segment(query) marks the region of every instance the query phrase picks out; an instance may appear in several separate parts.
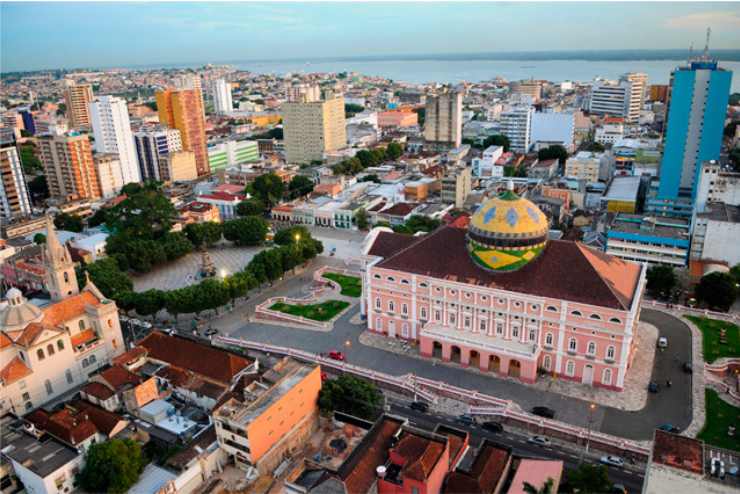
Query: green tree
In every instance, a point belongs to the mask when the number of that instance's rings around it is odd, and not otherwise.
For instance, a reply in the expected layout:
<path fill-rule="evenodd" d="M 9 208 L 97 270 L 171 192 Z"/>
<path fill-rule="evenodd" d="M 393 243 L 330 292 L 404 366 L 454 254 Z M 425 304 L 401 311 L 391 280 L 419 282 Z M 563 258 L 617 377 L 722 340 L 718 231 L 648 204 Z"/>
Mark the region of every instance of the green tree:
<path fill-rule="evenodd" d="M 508 137 L 499 133 L 498 135 L 488 136 L 484 141 L 483 145 L 483 149 L 485 149 L 492 145 L 502 146 L 505 152 L 509 151 L 510 147 L 510 141 Z"/>
<path fill-rule="evenodd" d="M 57 229 L 73 232 L 80 233 L 84 228 L 84 222 L 80 216 L 66 213 L 61 213 L 54 218 L 54 224 Z"/>
<path fill-rule="evenodd" d="M 168 197 L 162 192 L 160 183 L 154 182 L 147 182 L 144 186 L 134 183 L 125 184 L 121 192 L 127 196 L 125 200 L 109 210 L 107 225 L 122 233 L 126 233 L 136 238 L 150 239 L 159 238 L 171 229 L 173 222 L 177 215 L 177 211 Z"/>
<path fill-rule="evenodd" d="M 706 304 L 711 308 L 716 308 L 724 311 L 728 310 L 736 300 L 738 290 L 735 279 L 730 273 L 712 272 L 702 277 L 696 288 L 696 295 L 698 299 Z"/>
<path fill-rule="evenodd" d="M 603 144 L 593 141 L 585 141 L 581 146 L 582 150 L 593 152 L 601 152 L 605 151 L 605 148 Z"/>
<path fill-rule="evenodd" d="M 137 294 L 135 310 L 140 316 L 155 316 L 158 312 L 164 308 L 167 298 L 166 292 L 155 289 L 151 289 Z"/>
<path fill-rule="evenodd" d="M 263 218 L 256 216 L 248 216 L 248 217 L 231 220 L 224 223 L 224 236 L 227 240 L 231 241 L 240 246 L 253 246 L 260 245 L 265 239 L 268 229 L 268 224 Z"/>
<path fill-rule="evenodd" d="M 49 193 L 47 181 L 45 175 L 39 175 L 32 179 L 28 184 L 29 192 L 34 200 L 43 200 L 49 197 Z"/>
<path fill-rule="evenodd" d="M 403 153 L 403 148 L 398 142 L 392 142 L 387 145 L 386 151 L 386 155 L 389 160 L 395 160 L 399 158 Z"/>
<path fill-rule="evenodd" d="M 194 246 L 183 232 L 168 232 L 160 239 L 160 244 L 165 253 L 167 260 L 175 260 L 193 251 Z"/>
<path fill-rule="evenodd" d="M 542 161 L 554 159 L 558 159 L 559 163 L 562 165 L 564 165 L 568 157 L 568 153 L 566 149 L 561 145 L 552 145 L 548 147 L 543 149 L 538 152 L 538 160 Z"/>
<path fill-rule="evenodd" d="M 677 283 L 677 279 L 673 267 L 662 265 L 653 265 L 648 268 L 646 275 L 646 287 L 652 296 L 658 298 L 665 298 L 670 296 Z"/>
<path fill-rule="evenodd" d="M 364 230 L 368 228 L 369 222 L 367 211 L 361 207 L 356 213 L 354 218 L 357 226 L 359 230 Z"/>
<path fill-rule="evenodd" d="M 585 463 L 580 465 L 577 469 L 568 471 L 566 476 L 568 485 L 572 491 L 587 494 L 593 494 L 609 492 L 613 485 L 609 480 L 607 468 L 603 465 L 593 465 Z"/>
<path fill-rule="evenodd" d="M 302 175 L 295 175 L 289 184 L 288 189 L 290 193 L 291 198 L 294 198 L 304 196 L 312 192 L 315 185 L 313 181 L 307 177 Z"/>
<path fill-rule="evenodd" d="M 417 114 L 418 118 L 418 125 L 423 126 L 425 122 L 425 108 L 417 108 L 414 110 Z"/>
<path fill-rule="evenodd" d="M 410 231 L 410 233 L 416 233 L 421 231 L 428 232 L 433 231 L 441 225 L 441 221 L 436 219 L 432 219 L 428 217 L 420 215 L 413 215 L 406 221 L 405 225 Z"/>
<path fill-rule="evenodd" d="M 20 146 L 20 158 L 23 168 L 23 172 L 27 175 L 34 175 L 43 171 L 43 165 L 35 153 L 35 146 L 32 144 L 25 144 Z"/>
<path fill-rule="evenodd" d="M 201 223 L 193 223 L 186 225 L 184 232 L 190 242 L 197 248 L 210 246 L 221 240 L 223 233 L 223 227 L 221 223 L 213 222 L 205 222 Z"/>
<path fill-rule="evenodd" d="M 310 233 L 306 227 L 302 226 L 293 226 L 295 227 L 284 228 L 278 231 L 275 235 L 273 241 L 279 245 L 289 245 L 297 242 L 309 240 L 311 237 Z"/>
<path fill-rule="evenodd" d="M 543 484 L 541 488 L 538 488 L 530 483 L 525 481 L 523 485 L 523 489 L 526 493 L 531 494 L 555 494 L 553 491 L 554 484 L 554 480 L 549 477 Z"/>
<path fill-rule="evenodd" d="M 268 173 L 259 176 L 252 182 L 248 188 L 248 192 L 258 198 L 270 209 L 282 199 L 285 189 L 284 183 L 280 177 L 273 173 Z"/>
<path fill-rule="evenodd" d="M 346 118 L 349 118 L 360 112 L 364 111 L 364 107 L 361 105 L 354 104 L 350 103 L 346 103 L 345 106 L 345 114 Z"/>
<path fill-rule="evenodd" d="M 46 235 L 45 235 L 41 233 L 36 233 L 33 238 L 33 242 L 38 245 L 42 245 L 46 243 Z"/>
<path fill-rule="evenodd" d="M 266 209 L 264 202 L 254 196 L 253 198 L 242 201 L 237 205 L 236 212 L 238 216 L 244 216 L 263 215 Z"/>
<path fill-rule="evenodd" d="M 92 228 L 100 225 L 106 223 L 107 219 L 107 208 L 100 208 L 91 216 L 87 219 L 88 226 Z"/>
<path fill-rule="evenodd" d="M 105 257 L 85 266 L 84 271 L 88 272 L 92 281 L 102 292 L 107 297 L 116 300 L 119 294 L 133 290 L 133 284 L 131 280 L 125 273 L 121 271 L 115 258 L 111 257 Z"/>
<path fill-rule="evenodd" d="M 735 280 L 736 284 L 740 284 L 740 264 L 737 264 L 730 269 L 730 274 Z"/>
<path fill-rule="evenodd" d="M 368 174 L 358 180 L 361 182 L 368 182 L 381 183 L 381 181 L 378 176 L 377 174 Z"/>
<path fill-rule="evenodd" d="M 57 109 L 56 114 L 60 116 L 64 116 L 66 113 L 66 104 L 64 103 L 59 103 Z"/>
<path fill-rule="evenodd" d="M 132 439 L 112 439 L 105 442 L 91 445 L 85 455 L 85 462 L 84 466 L 78 475 L 77 480 L 82 488 L 89 492 L 125 493 L 137 481 L 145 466 L 145 462 L 139 444 Z"/>
<path fill-rule="evenodd" d="M 338 411 L 372 421 L 380 412 L 383 401 L 381 393 L 373 383 L 348 374 L 344 374 L 335 379 L 324 381 L 319 397 L 319 406 L 322 411 L 328 412 Z"/>

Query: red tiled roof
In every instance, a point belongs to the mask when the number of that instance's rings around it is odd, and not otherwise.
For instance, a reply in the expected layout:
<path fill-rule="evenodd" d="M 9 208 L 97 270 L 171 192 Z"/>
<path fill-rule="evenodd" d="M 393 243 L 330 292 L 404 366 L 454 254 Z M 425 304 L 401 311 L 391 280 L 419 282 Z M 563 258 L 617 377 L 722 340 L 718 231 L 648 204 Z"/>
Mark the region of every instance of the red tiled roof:
<path fill-rule="evenodd" d="M 81 392 L 94 397 L 100 400 L 104 401 L 110 398 L 115 395 L 115 392 L 108 387 L 103 384 L 99 382 L 88 382 L 81 390 Z"/>
<path fill-rule="evenodd" d="M 142 382 L 142 378 L 136 374 L 131 372 L 124 367 L 119 365 L 114 365 L 109 368 L 102 371 L 100 375 L 113 389 L 118 390 L 128 385 L 136 386 Z"/>
<path fill-rule="evenodd" d="M 412 212 L 418 205 L 414 203 L 398 203 L 380 212 L 382 214 L 386 215 L 401 216 L 405 216 Z"/>
<path fill-rule="evenodd" d="M 443 442 L 421 436 L 417 434 L 406 431 L 402 435 L 398 444 L 394 449 L 397 454 L 404 458 L 407 462 L 403 469 L 403 475 L 422 482 L 426 481 L 437 463 L 444 452 L 445 446 Z"/>
<path fill-rule="evenodd" d="M 173 366 L 188 370 L 222 383 L 228 383 L 241 371 L 253 363 L 253 361 L 232 353 L 176 336 L 170 336 L 155 330 L 138 343 L 148 351 L 148 357 L 168 363 Z"/>
<path fill-rule="evenodd" d="M 703 443 L 699 440 L 677 435 L 659 430 L 655 431 L 653 450 L 653 462 L 679 469 L 699 474 L 703 474 L 703 460 L 704 452 Z"/>
<path fill-rule="evenodd" d="M 98 429 L 85 413 L 70 407 L 65 408 L 52 414 L 47 414 L 41 410 L 37 410 L 32 418 L 27 418 L 37 427 L 43 430 L 69 444 L 75 446 L 83 442 L 98 432 Z"/>
<path fill-rule="evenodd" d="M 401 427 L 402 423 L 395 419 L 383 418 L 382 422 L 373 427 L 358 448 L 362 447 L 358 458 L 348 466 L 349 470 L 346 475 L 342 475 L 345 486 L 348 493 L 366 493 L 376 479 L 376 470 L 377 466 L 385 464 L 388 458 L 388 450 L 391 439 Z"/>
<path fill-rule="evenodd" d="M 506 469 L 510 454 L 509 450 L 497 447 L 485 440 L 474 459 L 469 471 L 457 470 L 449 474 L 445 482 L 444 494 L 492 494 L 498 484 Z"/>
<path fill-rule="evenodd" d="M 223 192 L 213 192 L 210 194 L 198 196 L 198 200 L 202 201 L 203 199 L 207 199 L 223 201 L 230 202 L 240 201 L 245 200 L 246 196 L 239 194 L 231 194 Z"/>
<path fill-rule="evenodd" d="M 368 209 L 368 212 L 373 212 L 380 211 L 384 206 L 385 208 L 386 203 L 385 201 L 381 201 L 372 207 Z"/>
<path fill-rule="evenodd" d="M 99 432 L 109 437 L 119 424 L 125 420 L 124 418 L 117 414 L 81 400 L 77 400 L 71 405 L 86 414 L 89 420 L 93 422 Z"/>
<path fill-rule="evenodd" d="M 368 253 L 370 255 L 384 257 L 388 257 L 415 242 L 417 238 L 410 235 L 380 231 Z"/>
<path fill-rule="evenodd" d="M 13 342 L 4 332 L 0 332 L 0 349 L 4 348 L 8 346 L 12 345 Z"/>
<path fill-rule="evenodd" d="M 6 386 L 11 384 L 31 374 L 32 372 L 20 358 L 16 356 L 4 367 L 0 371 L 0 381 Z"/>
<path fill-rule="evenodd" d="M 467 249 L 466 230 L 443 226 L 429 234 L 413 238 L 414 242 L 387 257 L 375 267 L 402 271 L 471 284 L 488 286 L 505 290 L 623 310 L 628 310 L 637 287 L 641 266 L 601 253 L 575 242 L 551 240 L 537 258 L 515 271 L 491 272 L 477 265 L 471 258 Z M 445 262 L 440 262 L 439 252 L 445 252 Z M 374 245 L 370 250 L 371 255 L 376 250 Z M 376 251 L 389 251 L 381 247 Z"/>
<path fill-rule="evenodd" d="M 71 337 L 71 343 L 73 347 L 79 346 L 89 342 L 97 338 L 97 335 L 93 329 L 87 329 L 78 333 Z"/>
<path fill-rule="evenodd" d="M 53 304 L 44 310 L 44 314 L 43 323 L 53 326 L 57 326 L 67 321 L 83 314 L 86 306 L 89 305 L 97 306 L 102 302 L 92 293 L 88 291 L 83 291 L 77 295 L 71 296 L 63 300 Z"/>
<path fill-rule="evenodd" d="M 118 356 L 113 359 L 113 363 L 119 365 L 124 365 L 124 366 L 132 364 L 147 353 L 146 349 L 142 347 L 137 346 Z"/>

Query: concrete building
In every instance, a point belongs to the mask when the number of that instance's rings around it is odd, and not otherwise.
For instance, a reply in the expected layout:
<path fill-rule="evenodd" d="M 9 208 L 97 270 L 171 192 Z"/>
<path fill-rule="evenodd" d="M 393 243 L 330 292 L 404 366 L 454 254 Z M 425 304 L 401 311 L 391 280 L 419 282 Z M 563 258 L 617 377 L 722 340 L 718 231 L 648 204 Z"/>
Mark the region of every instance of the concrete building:
<path fill-rule="evenodd" d="M 218 208 L 220 217 L 223 221 L 233 219 L 236 215 L 236 208 L 240 202 L 248 198 L 244 195 L 240 194 L 232 194 L 224 192 L 214 192 L 206 195 L 199 195 L 196 199 L 200 202 L 213 205 Z"/>
<path fill-rule="evenodd" d="M 531 97 L 533 103 L 537 102 L 541 99 L 542 89 L 542 85 L 540 81 L 531 79 L 511 83 L 511 90 L 512 94 L 526 95 Z"/>
<path fill-rule="evenodd" d="M 445 90 L 437 95 L 429 95 L 426 100 L 425 110 L 424 139 L 433 147 L 457 148 L 461 145 L 462 139 L 462 93 L 452 90 Z"/>
<path fill-rule="evenodd" d="M 530 135 L 529 142 L 536 150 L 545 147 L 556 144 L 562 145 L 569 153 L 574 151 L 575 123 L 574 113 L 558 112 L 534 112 L 531 117 Z"/>
<path fill-rule="evenodd" d="M 719 67 L 717 61 L 710 58 L 705 52 L 704 56 L 676 69 L 672 72 L 667 124 L 665 136 L 663 156 L 660 168 L 660 182 L 657 201 L 674 202 L 683 200 L 693 202 L 696 196 L 696 187 L 701 164 L 707 161 L 719 160 L 725 119 L 730 91 L 732 72 Z"/>
<path fill-rule="evenodd" d="M 502 146 L 498 146 L 492 145 L 485 149 L 480 158 L 473 158 L 471 163 L 472 165 L 472 175 L 478 178 L 485 177 L 503 177 L 503 166 L 497 166 L 497 161 L 502 157 L 504 152 Z"/>
<path fill-rule="evenodd" d="M 693 220 L 693 226 L 690 255 L 690 271 L 693 277 L 698 278 L 722 266 L 721 270 L 725 271 L 740 263 L 740 206 L 727 204 L 719 202 L 715 203 L 710 202 L 705 204 L 702 212 L 695 213 Z"/>
<path fill-rule="evenodd" d="M 609 117 L 603 120 L 601 125 L 596 128 L 594 136 L 594 141 L 603 145 L 610 146 L 622 140 L 624 136 L 624 120 L 620 117 Z"/>
<path fill-rule="evenodd" d="M 740 205 L 740 173 L 723 170 L 719 163 L 710 161 L 702 164 L 702 168 L 699 176 L 695 204 L 695 210 L 699 212 L 703 212 L 707 203 L 714 202 L 720 202 L 732 205 Z"/>
<path fill-rule="evenodd" d="M 118 195 L 125 182 L 123 178 L 119 155 L 110 153 L 101 154 L 97 153 L 94 156 L 94 164 L 102 198 L 110 198 Z"/>
<path fill-rule="evenodd" d="M 284 358 L 257 380 L 245 386 L 242 396 L 231 398 L 213 412 L 218 443 L 234 460 L 237 467 L 245 469 L 253 467 L 263 474 L 271 471 L 279 465 L 287 451 L 294 449 L 306 441 L 317 427 L 318 411 L 318 398 L 321 387 L 321 371 L 318 365 L 303 364 L 289 358 Z"/>
<path fill-rule="evenodd" d="M 78 199 L 99 199 L 102 195 L 94 164 L 91 146 L 88 136 L 74 132 L 61 135 L 42 136 L 37 141 L 40 153 L 40 159 L 44 166 L 44 170 L 51 197 L 60 202 Z"/>
<path fill-rule="evenodd" d="M 257 141 L 245 140 L 238 141 L 234 140 L 227 140 L 222 142 L 216 143 L 209 145 L 208 150 L 209 166 L 213 172 L 219 171 L 231 166 L 258 162 L 260 158 L 259 147 Z"/>
<path fill-rule="evenodd" d="M 642 262 L 653 264 L 663 264 L 676 267 L 682 267 L 686 265 L 690 246 L 690 228 L 689 221 L 684 218 L 660 217 L 649 217 L 634 214 L 618 213 L 610 224 L 606 233 L 607 241 L 605 250 L 609 254 L 629 261 Z"/>
<path fill-rule="evenodd" d="M 288 102 L 295 103 L 301 103 L 316 102 L 321 99 L 320 87 L 315 84 L 310 84 L 295 83 L 286 85 L 286 98 Z"/>
<path fill-rule="evenodd" d="M 597 153 L 585 151 L 580 151 L 574 156 L 567 159 L 565 166 L 565 176 L 585 180 L 592 183 L 598 182 L 600 180 L 606 180 L 611 176 L 613 171 L 614 161 L 612 157 L 606 153 Z"/>
<path fill-rule="evenodd" d="M 625 104 L 625 112 L 624 116 L 628 123 L 634 124 L 639 121 L 641 111 L 643 110 L 648 89 L 648 79 L 647 74 L 641 73 L 627 73 L 622 76 L 623 80 L 629 83 L 629 96 Z"/>
<path fill-rule="evenodd" d="M 89 127 L 91 123 L 89 109 L 89 105 L 93 98 L 92 86 L 89 84 L 75 84 L 74 82 L 67 80 L 64 92 L 64 96 L 66 108 L 66 115 L 69 122 L 69 126 L 74 129 L 85 128 Z"/>
<path fill-rule="evenodd" d="M 509 190 L 481 205 L 473 216 L 467 229 L 447 225 L 421 237 L 406 237 L 378 229 L 370 232 L 363 253 L 376 258 L 367 265 L 363 278 L 368 330 L 391 337 L 417 341 L 422 354 L 533 383 L 538 370 L 580 383 L 621 391 L 636 348 L 639 313 L 645 282 L 644 266 L 618 259 L 575 242 L 548 240 L 549 224 L 546 217 L 533 203 L 514 194 L 511 184 Z"/>
<path fill-rule="evenodd" d="M 335 151 L 347 147 L 346 127 L 344 107 L 344 98 L 340 96 L 332 96 L 327 99 L 314 101 L 296 102 L 289 102 L 283 105 L 284 139 L 286 155 L 286 161 L 291 164 L 301 164 L 323 160 L 325 152 Z"/>
<path fill-rule="evenodd" d="M 601 202 L 606 206 L 606 210 L 610 212 L 637 213 L 641 197 L 641 177 L 637 176 L 614 176 L 609 185 L 606 193 Z"/>
<path fill-rule="evenodd" d="M 3 414 L 11 411 L 20 416 L 87 381 L 90 372 L 110 362 L 112 358 L 125 350 L 115 302 L 104 297 L 90 280 L 79 291 L 74 266 L 68 249 L 60 243 L 50 217 L 47 217 L 47 240 L 44 248 L 45 286 L 53 302 L 41 309 L 26 300 L 20 290 L 13 288 L 6 293 L 7 304 L 0 312 L 0 410 Z"/>
<path fill-rule="evenodd" d="M 190 151 L 174 151 L 160 158 L 160 179 L 165 182 L 192 181 L 198 178 L 197 164 L 195 154 Z"/>
<path fill-rule="evenodd" d="M 179 130 L 169 128 L 162 126 L 155 126 L 153 127 L 145 127 L 134 133 L 134 140 L 136 149 L 140 172 L 142 180 L 161 180 L 161 169 L 163 165 L 162 160 L 170 153 L 182 150 L 182 143 Z"/>
<path fill-rule="evenodd" d="M 441 198 L 444 203 L 453 204 L 455 208 L 462 208 L 468 195 L 469 195 L 472 187 L 471 182 L 471 170 L 467 167 L 451 167 L 442 179 L 441 190 Z"/>
<path fill-rule="evenodd" d="M 195 155 L 198 178 L 210 174 L 208 160 L 203 103 L 200 88 L 173 90 L 169 89 L 155 93 L 160 122 L 172 128 L 179 129 L 183 150 L 193 152 Z"/>
<path fill-rule="evenodd" d="M 134 144 L 126 101 L 122 98 L 111 96 L 98 96 L 90 104 L 90 116 L 94 139 L 95 152 L 117 154 L 124 184 L 141 182 L 141 176 Z"/>
<path fill-rule="evenodd" d="M 589 113 L 596 115 L 608 115 L 618 117 L 625 117 L 625 107 L 631 93 L 630 84 L 623 80 L 618 81 L 600 81 L 596 82 L 592 85 L 589 103 Z"/>
<path fill-rule="evenodd" d="M 510 150 L 520 153 L 525 153 L 529 151 L 530 145 L 531 125 L 534 109 L 532 106 L 524 105 L 519 105 L 501 113 L 501 133 L 510 139 Z"/>
<path fill-rule="evenodd" d="M 418 125 L 418 114 L 413 111 L 386 111 L 377 113 L 377 125 L 382 128 L 387 127 L 410 127 Z"/>
<path fill-rule="evenodd" d="M 28 190 L 17 148 L 14 141 L 8 141 L 4 142 L 0 142 L 0 219 L 7 221 L 22 217 L 29 216 L 32 212 Z"/>
<path fill-rule="evenodd" d="M 217 114 L 225 115 L 231 113 L 233 110 L 233 104 L 231 90 L 231 85 L 223 79 L 217 79 L 211 83 L 211 94 L 213 101 L 214 109 Z"/>

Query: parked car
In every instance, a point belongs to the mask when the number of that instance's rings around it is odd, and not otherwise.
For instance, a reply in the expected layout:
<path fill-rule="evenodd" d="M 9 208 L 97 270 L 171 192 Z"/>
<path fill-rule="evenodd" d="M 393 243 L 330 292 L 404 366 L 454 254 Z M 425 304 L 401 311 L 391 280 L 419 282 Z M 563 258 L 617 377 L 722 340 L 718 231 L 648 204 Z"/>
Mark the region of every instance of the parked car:
<path fill-rule="evenodd" d="M 409 405 L 409 408 L 420 412 L 424 413 L 428 412 L 429 408 L 429 404 L 425 402 L 415 401 Z"/>
<path fill-rule="evenodd" d="M 328 357 L 331 359 L 341 361 L 345 361 L 345 356 L 343 352 L 335 350 L 333 350 L 328 353 Z"/>
<path fill-rule="evenodd" d="M 662 349 L 664 349 L 668 347 L 668 341 L 667 337 L 659 337 L 657 344 L 658 347 Z"/>
<path fill-rule="evenodd" d="M 549 438 L 542 436 L 531 436 L 533 437 L 528 438 L 527 442 L 529 443 L 538 445 L 543 446 L 549 446 L 551 443 L 549 439 Z"/>
<path fill-rule="evenodd" d="M 600 463 L 613 466 L 622 467 L 624 466 L 625 460 L 619 456 L 607 455 L 600 458 Z"/>
<path fill-rule="evenodd" d="M 667 432 L 674 433 L 676 434 L 680 432 L 680 429 L 676 427 L 671 424 L 666 423 L 659 426 L 658 429 Z"/>
<path fill-rule="evenodd" d="M 711 475 L 716 476 L 720 478 L 725 478 L 725 462 L 718 458 L 712 458 L 711 463 Z"/>
<path fill-rule="evenodd" d="M 737 477 L 740 476 L 740 469 L 737 465 L 733 465 L 726 470 L 727 474 Z"/>
<path fill-rule="evenodd" d="M 652 393 L 658 393 L 660 389 L 660 388 L 657 382 L 651 381 L 648 386 L 648 391 Z"/>
<path fill-rule="evenodd" d="M 541 406 L 536 406 L 531 409 L 532 414 L 546 418 L 553 419 L 555 416 L 555 411 L 549 407 Z"/>
<path fill-rule="evenodd" d="M 504 431 L 503 425 L 501 423 L 493 421 L 486 421 L 481 424 L 481 427 L 486 430 L 490 432 L 499 433 Z"/>
<path fill-rule="evenodd" d="M 471 416 L 467 414 L 461 414 L 463 415 L 459 415 L 456 419 L 460 424 L 468 426 L 476 424 L 475 423 L 475 421 L 472 416 Z"/>
<path fill-rule="evenodd" d="M 686 373 L 688 374 L 692 374 L 693 372 L 692 364 L 689 362 L 685 362 L 682 366 L 682 370 Z"/>

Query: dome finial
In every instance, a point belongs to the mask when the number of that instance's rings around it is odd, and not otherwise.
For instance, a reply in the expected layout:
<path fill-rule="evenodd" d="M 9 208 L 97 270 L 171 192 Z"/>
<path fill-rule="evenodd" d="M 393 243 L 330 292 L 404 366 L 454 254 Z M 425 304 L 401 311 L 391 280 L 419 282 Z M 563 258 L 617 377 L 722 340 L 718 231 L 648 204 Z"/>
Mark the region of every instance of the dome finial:
<path fill-rule="evenodd" d="M 514 190 L 514 184 L 513 180 L 509 179 L 508 178 L 506 185 L 507 190 L 513 192 Z"/>

